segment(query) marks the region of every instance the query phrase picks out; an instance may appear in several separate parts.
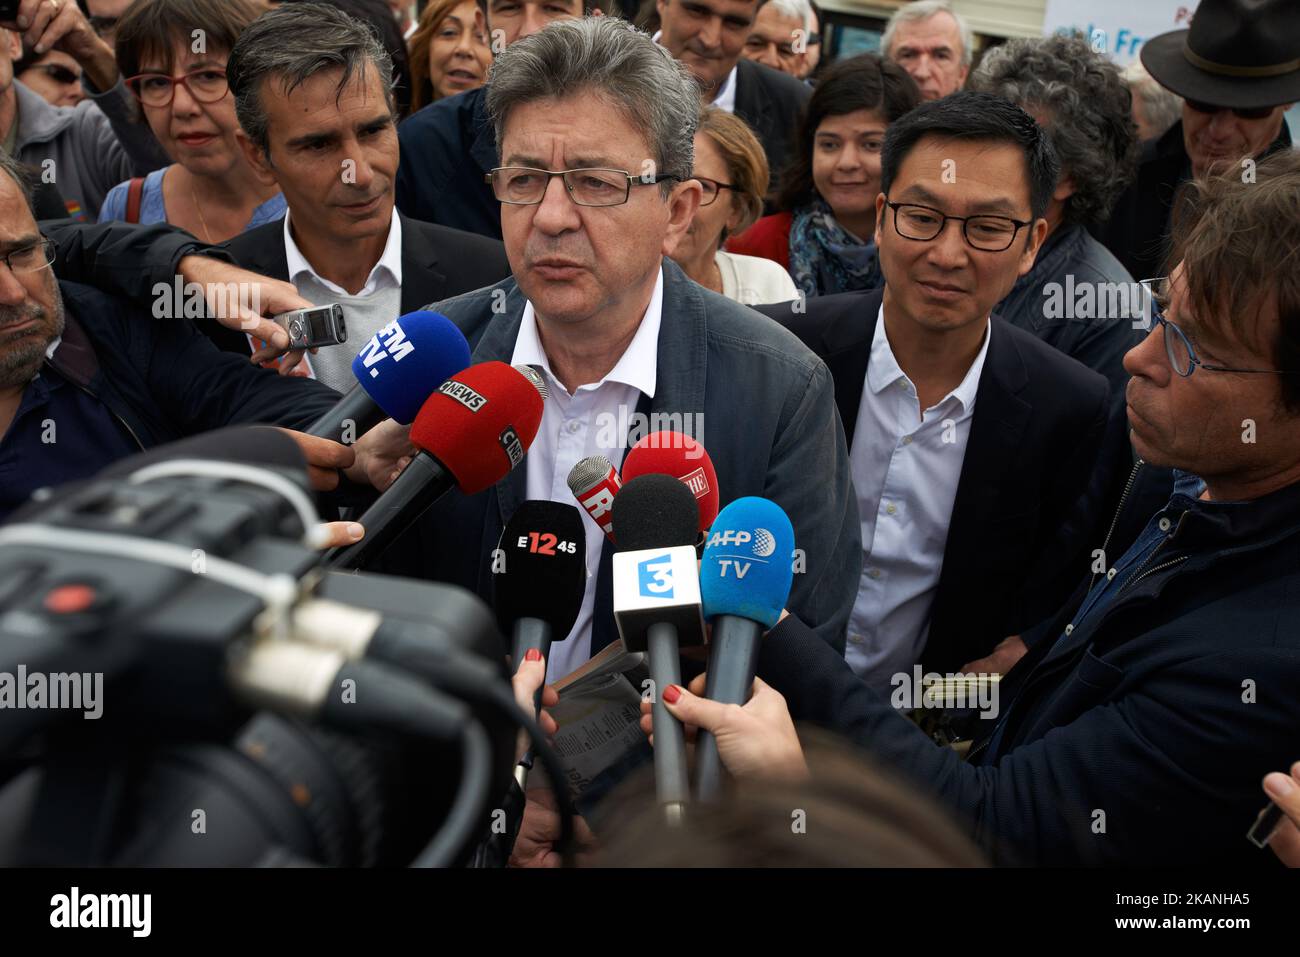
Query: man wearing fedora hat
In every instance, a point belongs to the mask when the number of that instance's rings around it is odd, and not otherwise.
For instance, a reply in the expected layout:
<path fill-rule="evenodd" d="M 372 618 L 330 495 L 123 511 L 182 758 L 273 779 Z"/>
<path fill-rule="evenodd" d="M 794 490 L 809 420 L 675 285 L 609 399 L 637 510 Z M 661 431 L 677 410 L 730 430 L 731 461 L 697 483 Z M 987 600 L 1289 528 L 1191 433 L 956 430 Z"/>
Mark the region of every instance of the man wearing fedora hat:
<path fill-rule="evenodd" d="M 1216 175 L 1251 176 L 1254 161 L 1291 145 L 1291 135 L 1282 115 L 1300 96 L 1300 24 L 1295 0 L 1201 0 L 1189 28 L 1152 37 L 1141 49 L 1142 64 L 1161 85 L 1184 98 L 1182 119 L 1162 136 L 1145 144 L 1136 180 L 1119 199 L 1109 221 L 1095 231 L 1096 235 L 1138 279 L 1159 275 L 1167 252 L 1171 212 L 1178 187 L 1193 177 Z"/>

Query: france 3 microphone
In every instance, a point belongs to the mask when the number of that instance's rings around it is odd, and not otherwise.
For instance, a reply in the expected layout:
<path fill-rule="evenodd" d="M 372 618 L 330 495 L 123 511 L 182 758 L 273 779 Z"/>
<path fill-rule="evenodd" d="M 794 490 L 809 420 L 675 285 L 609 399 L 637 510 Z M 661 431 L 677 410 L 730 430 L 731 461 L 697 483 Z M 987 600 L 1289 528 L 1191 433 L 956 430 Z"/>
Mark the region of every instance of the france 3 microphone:
<path fill-rule="evenodd" d="M 414 420 L 434 384 L 441 383 L 470 365 L 470 351 L 464 334 L 445 316 L 427 311 L 417 311 L 402 316 L 386 326 L 370 339 L 353 360 L 351 368 L 357 383 L 337 404 L 310 426 L 307 434 L 336 441 L 355 440 L 387 417 L 407 426 Z"/>
<path fill-rule="evenodd" d="M 663 705 L 662 692 L 667 686 L 681 683 L 679 645 L 703 645 L 703 627 L 695 543 L 698 537 L 699 511 L 694 494 L 682 482 L 667 474 L 644 474 L 627 482 L 614 499 L 614 519 L 620 551 L 613 556 L 613 607 L 619 632 L 627 651 L 647 652 L 654 693 L 652 713 L 656 791 L 671 824 L 679 821 L 690 796 L 683 727 Z"/>
<path fill-rule="evenodd" d="M 688 486 L 697 499 L 699 511 L 699 533 L 707 532 L 718 514 L 719 504 L 719 488 L 714 466 L 707 452 L 699 442 L 684 433 L 667 430 L 648 434 L 637 442 L 628 452 L 622 467 L 622 481 L 626 483 L 639 476 L 647 474 L 663 474 L 673 476 Z"/>
<path fill-rule="evenodd" d="M 794 531 L 783 508 L 762 497 L 743 497 L 724 507 L 709 531 L 700 568 L 700 584 L 704 615 L 712 624 L 705 696 L 720 703 L 744 705 L 753 683 L 761 636 L 776 624 L 788 600 L 793 578 Z M 697 799 L 710 800 L 719 795 L 724 775 L 714 735 L 702 730 L 697 738 L 695 757 Z"/>
<path fill-rule="evenodd" d="M 613 501 L 623 483 L 618 471 L 605 455 L 595 455 L 580 460 L 568 474 L 567 483 L 574 497 L 591 518 L 602 530 L 611 542 L 615 542 L 612 518 Z"/>
<path fill-rule="evenodd" d="M 553 640 L 563 641 L 573 629 L 583 601 L 586 582 L 586 544 L 582 516 L 574 506 L 558 502 L 531 500 L 522 503 L 506 524 L 493 560 L 494 605 L 502 632 L 511 636 L 512 669 L 517 670 L 527 651 L 537 648 L 548 661 Z M 540 706 L 540 687 L 534 704 Z"/>
<path fill-rule="evenodd" d="M 521 461 L 535 437 L 543 413 L 544 396 L 533 379 L 500 361 L 490 361 L 471 366 L 447 379 L 425 402 L 415 417 L 409 439 L 419 450 L 408 466 L 357 520 L 366 529 L 362 542 L 330 552 L 323 561 L 328 567 L 357 568 L 379 553 L 434 502 L 456 485 L 467 496 L 483 491 L 507 475 Z"/>

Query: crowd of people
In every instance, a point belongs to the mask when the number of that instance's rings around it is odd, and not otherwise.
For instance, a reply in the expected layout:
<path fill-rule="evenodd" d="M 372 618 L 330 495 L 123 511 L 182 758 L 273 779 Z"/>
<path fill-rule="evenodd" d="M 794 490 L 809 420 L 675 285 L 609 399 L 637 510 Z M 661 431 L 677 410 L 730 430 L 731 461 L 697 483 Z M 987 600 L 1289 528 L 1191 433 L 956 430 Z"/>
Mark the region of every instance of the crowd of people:
<path fill-rule="evenodd" d="M 1300 541 L 1300 160 L 1283 114 L 1300 98 L 1300 24 L 1277 5 L 1202 0 L 1189 27 L 1147 39 L 1138 65 L 1122 70 L 1080 34 L 983 43 L 945 0 L 907 2 L 886 24 L 879 52 L 832 58 L 821 12 L 811 0 L 666 0 L 606 8 L 600 0 L 285 0 L 22 0 L 0 43 L 0 522 L 41 489 L 87 478 L 132 453 L 227 424 L 260 423 L 287 429 L 301 447 L 335 546 L 365 538 L 351 507 L 387 487 L 416 450 L 391 420 L 344 445 L 303 431 L 353 385 L 356 350 L 400 315 L 429 307 L 466 335 L 474 360 L 534 366 L 548 386 L 541 427 L 523 462 L 487 492 L 443 497 L 373 562 L 373 570 L 457 584 L 491 600 L 492 550 L 524 500 L 573 501 L 566 478 L 579 461 L 604 454 L 617 469 L 631 441 L 606 427 L 638 413 L 700 422 L 723 501 L 761 495 L 790 516 L 801 558 L 784 614 L 763 640 L 751 699 L 742 707 L 708 700 L 703 674 L 659 694 L 690 734 L 711 731 L 735 783 L 729 805 L 666 834 L 657 815 L 601 813 L 578 830 L 607 863 L 710 864 L 1252 864 L 1269 860 L 1243 837 L 1266 800 L 1286 812 L 1270 846 L 1285 864 L 1300 865 Z M 613 545 L 586 515 L 588 578 L 578 621 L 545 661 L 524 663 L 515 680 L 521 703 L 620 639 L 612 610 Z M 969 751 L 940 745 L 890 699 L 912 671 L 998 675 L 996 716 L 968 727 Z M 303 352 L 269 316 L 337 302 L 347 317 L 347 343 Z M 556 816 L 544 789 L 529 789 L 512 861 L 555 864 Z M 159 314 L 159 288 L 252 289 L 254 296 Z M 816 808 L 830 830 L 803 844 L 787 834 L 791 800 Z"/>

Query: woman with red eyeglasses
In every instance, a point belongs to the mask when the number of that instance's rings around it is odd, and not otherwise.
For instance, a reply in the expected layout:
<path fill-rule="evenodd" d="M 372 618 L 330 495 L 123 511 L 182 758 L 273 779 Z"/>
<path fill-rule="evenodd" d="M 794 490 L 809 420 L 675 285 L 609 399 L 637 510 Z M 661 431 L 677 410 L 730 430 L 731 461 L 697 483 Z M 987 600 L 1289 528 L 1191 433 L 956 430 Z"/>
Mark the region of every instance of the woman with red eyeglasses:
<path fill-rule="evenodd" d="M 144 118 L 173 163 L 144 177 L 119 184 L 109 192 L 98 218 L 143 223 L 166 222 L 180 227 L 207 243 L 220 243 L 249 229 L 283 217 L 286 205 L 278 190 L 259 181 L 244 159 L 236 139 L 238 123 L 225 72 L 228 55 L 242 31 L 268 8 L 258 0 L 139 0 L 119 22 L 116 37 L 116 57 L 129 89 L 140 105 Z"/>

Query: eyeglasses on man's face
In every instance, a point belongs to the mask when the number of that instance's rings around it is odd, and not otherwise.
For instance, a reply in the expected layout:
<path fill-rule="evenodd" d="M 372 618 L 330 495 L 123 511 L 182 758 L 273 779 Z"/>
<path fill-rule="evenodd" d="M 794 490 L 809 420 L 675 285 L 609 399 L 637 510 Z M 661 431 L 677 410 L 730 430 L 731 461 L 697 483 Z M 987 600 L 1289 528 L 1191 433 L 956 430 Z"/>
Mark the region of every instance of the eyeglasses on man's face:
<path fill-rule="evenodd" d="M 42 240 L 37 243 L 14 250 L 6 254 L 0 255 L 0 259 L 15 274 L 35 272 L 45 268 L 55 261 L 56 247 L 52 240 Z"/>
<path fill-rule="evenodd" d="M 165 107 L 171 104 L 177 85 L 184 85 L 192 98 L 201 103 L 214 103 L 220 101 L 229 91 L 226 73 L 223 69 L 206 68 L 177 77 L 159 73 L 143 73 L 127 79 L 126 84 L 131 93 L 145 106 L 156 107 Z"/>
<path fill-rule="evenodd" d="M 62 85 L 80 84 L 82 74 L 60 64 L 38 64 L 31 68 L 43 72 L 55 82 Z"/>
<path fill-rule="evenodd" d="M 1241 119 L 1254 120 L 1264 119 L 1270 116 L 1276 108 L 1275 106 L 1248 108 L 1236 108 L 1219 106 L 1189 99 L 1184 101 L 1193 111 L 1204 114 L 1214 114 L 1220 112 L 1229 111 L 1236 117 Z"/>
<path fill-rule="evenodd" d="M 1191 338 L 1177 325 L 1165 317 L 1169 304 L 1169 283 L 1166 276 L 1140 280 L 1140 285 L 1144 288 L 1151 322 L 1161 327 L 1168 361 L 1174 372 L 1184 378 L 1190 377 L 1198 367 L 1206 371 L 1245 374 L 1300 374 L 1292 370 L 1236 368 L 1205 363 L 1197 357 Z"/>
<path fill-rule="evenodd" d="M 579 206 L 602 207 L 622 205 L 628 201 L 633 185 L 651 185 L 681 178 L 673 174 L 660 174 L 653 176 L 636 176 L 624 170 L 600 168 L 583 168 L 559 171 L 552 171 L 523 167 L 500 167 L 492 170 L 485 175 L 485 181 L 491 185 L 496 199 L 509 205 L 536 205 L 542 203 L 552 177 L 560 177 L 570 198 Z"/>
<path fill-rule="evenodd" d="M 901 237 L 916 241 L 929 241 L 938 238 L 949 220 L 961 223 L 962 233 L 967 244 L 980 251 L 997 252 L 1004 251 L 1010 247 L 1020 229 L 1031 225 L 1033 221 L 1023 221 L 1003 216 L 983 214 L 965 217 L 950 216 L 937 209 L 917 204 L 898 203 L 886 201 L 886 205 L 893 210 L 895 230 Z"/>

